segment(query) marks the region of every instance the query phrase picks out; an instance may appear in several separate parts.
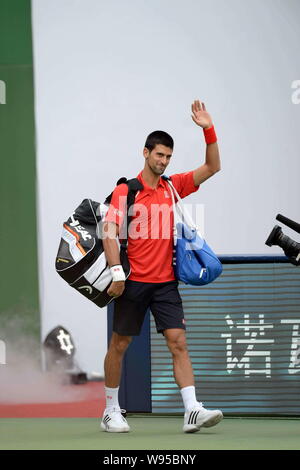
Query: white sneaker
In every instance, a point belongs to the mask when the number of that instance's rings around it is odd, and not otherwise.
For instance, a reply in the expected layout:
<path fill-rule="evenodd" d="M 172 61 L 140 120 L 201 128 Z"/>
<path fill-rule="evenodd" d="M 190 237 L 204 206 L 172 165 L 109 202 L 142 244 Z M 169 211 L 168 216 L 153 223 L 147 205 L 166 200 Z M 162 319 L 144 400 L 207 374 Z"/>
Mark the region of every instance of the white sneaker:
<path fill-rule="evenodd" d="M 115 408 L 111 408 L 105 409 L 101 423 L 101 427 L 104 431 L 111 432 L 129 432 L 130 428 L 126 420 L 121 413 L 126 411 L 119 408 L 113 407 Z"/>
<path fill-rule="evenodd" d="M 222 412 L 219 410 L 206 410 L 202 405 L 202 403 L 199 403 L 199 406 L 195 407 L 190 411 L 185 413 L 184 418 L 184 422 L 183 431 L 187 433 L 191 433 L 199 431 L 201 427 L 211 427 L 217 424 L 222 420 L 223 416 Z"/>

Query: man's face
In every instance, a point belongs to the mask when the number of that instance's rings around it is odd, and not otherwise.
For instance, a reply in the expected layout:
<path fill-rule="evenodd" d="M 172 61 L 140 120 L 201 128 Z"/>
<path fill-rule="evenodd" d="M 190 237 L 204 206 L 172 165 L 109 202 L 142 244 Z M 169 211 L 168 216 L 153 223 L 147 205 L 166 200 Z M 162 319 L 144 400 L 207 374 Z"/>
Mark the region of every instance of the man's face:
<path fill-rule="evenodd" d="M 167 167 L 170 161 L 172 154 L 173 150 L 170 148 L 160 144 L 157 144 L 154 149 L 150 152 L 146 147 L 143 152 L 146 162 L 152 171 L 157 175 L 162 175 Z"/>

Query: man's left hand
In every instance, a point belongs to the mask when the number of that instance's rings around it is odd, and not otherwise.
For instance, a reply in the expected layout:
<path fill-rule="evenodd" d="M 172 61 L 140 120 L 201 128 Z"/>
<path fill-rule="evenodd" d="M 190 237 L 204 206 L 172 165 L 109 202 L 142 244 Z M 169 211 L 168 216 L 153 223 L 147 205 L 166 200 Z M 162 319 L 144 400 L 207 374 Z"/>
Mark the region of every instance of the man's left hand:
<path fill-rule="evenodd" d="M 212 126 L 213 125 L 211 117 L 207 111 L 206 112 L 205 104 L 200 102 L 199 100 L 195 100 L 193 104 L 191 105 L 192 113 L 193 113 L 191 116 L 194 122 L 199 126 L 203 128 L 208 128 Z"/>

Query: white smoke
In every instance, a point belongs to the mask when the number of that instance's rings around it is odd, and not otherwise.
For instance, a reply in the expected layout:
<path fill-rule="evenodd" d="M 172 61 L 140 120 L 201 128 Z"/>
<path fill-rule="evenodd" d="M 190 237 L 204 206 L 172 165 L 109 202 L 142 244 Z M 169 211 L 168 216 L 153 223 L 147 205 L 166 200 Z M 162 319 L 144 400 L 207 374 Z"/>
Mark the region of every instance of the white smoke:
<path fill-rule="evenodd" d="M 41 346 L 38 341 L 27 336 L 13 333 L 11 328 L 5 331 L 1 327 L 0 337 L 5 346 L 5 364 L 0 363 L 0 404 L 25 403 L 47 403 L 80 401 L 86 399 L 86 392 L 84 387 L 66 385 L 66 381 L 62 381 L 62 376 L 57 373 L 51 372 L 43 372 L 42 367 L 42 355 Z"/>

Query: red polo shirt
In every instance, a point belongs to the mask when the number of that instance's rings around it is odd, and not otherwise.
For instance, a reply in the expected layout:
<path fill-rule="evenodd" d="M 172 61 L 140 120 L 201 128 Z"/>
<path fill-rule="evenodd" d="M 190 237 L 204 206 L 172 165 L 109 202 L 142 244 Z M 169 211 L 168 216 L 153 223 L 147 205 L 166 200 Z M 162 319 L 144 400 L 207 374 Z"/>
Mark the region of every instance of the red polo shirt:
<path fill-rule="evenodd" d="M 144 181 L 141 171 L 137 177 L 144 187 L 137 193 L 134 204 L 131 208 L 132 220 L 129 226 L 128 244 L 127 251 L 131 269 L 130 280 L 153 283 L 167 282 L 175 279 L 172 263 L 173 251 L 173 218 L 171 190 L 168 184 L 164 179 L 160 178 L 156 188 L 152 188 Z M 105 221 L 113 222 L 121 227 L 126 209 L 126 199 L 129 187 L 125 184 L 120 184 L 115 188 Z M 169 176 L 181 199 L 198 190 L 199 186 L 195 186 L 193 179 L 193 171 L 177 174 Z"/>

